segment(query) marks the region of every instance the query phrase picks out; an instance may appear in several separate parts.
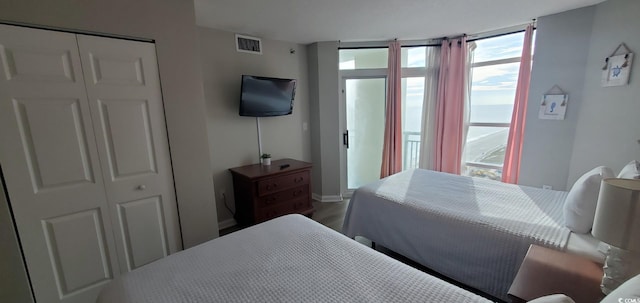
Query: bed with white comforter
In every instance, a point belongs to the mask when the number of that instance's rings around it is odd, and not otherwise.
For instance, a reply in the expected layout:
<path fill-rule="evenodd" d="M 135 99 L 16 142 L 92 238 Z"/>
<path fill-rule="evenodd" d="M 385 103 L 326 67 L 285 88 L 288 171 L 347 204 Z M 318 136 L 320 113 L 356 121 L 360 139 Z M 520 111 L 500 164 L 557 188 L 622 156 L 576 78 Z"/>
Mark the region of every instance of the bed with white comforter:
<path fill-rule="evenodd" d="M 175 254 L 120 276 L 104 288 L 98 299 L 97 303 L 112 303 L 241 302 L 490 302 L 485 299 L 399 262 L 354 241 L 318 223 L 300 215 L 287 215 L 225 236 Z"/>
<path fill-rule="evenodd" d="M 343 233 L 350 237 L 363 236 L 446 276 L 503 300 L 508 300 L 507 291 L 531 243 L 562 250 L 566 248 L 570 232 L 564 225 L 563 207 L 567 192 L 540 189 L 419 169 L 400 173 L 357 189 L 352 196 L 343 227 Z"/>

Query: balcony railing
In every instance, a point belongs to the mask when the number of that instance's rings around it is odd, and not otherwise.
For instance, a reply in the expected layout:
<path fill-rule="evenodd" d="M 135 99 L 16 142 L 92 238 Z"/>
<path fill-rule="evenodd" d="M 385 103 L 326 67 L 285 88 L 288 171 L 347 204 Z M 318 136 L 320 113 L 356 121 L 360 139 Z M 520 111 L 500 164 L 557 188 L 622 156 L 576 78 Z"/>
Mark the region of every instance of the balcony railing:
<path fill-rule="evenodd" d="M 403 170 L 418 168 L 419 164 L 420 150 L 420 138 L 421 140 L 420 132 L 403 132 L 403 149 L 404 153 L 403 160 Z"/>

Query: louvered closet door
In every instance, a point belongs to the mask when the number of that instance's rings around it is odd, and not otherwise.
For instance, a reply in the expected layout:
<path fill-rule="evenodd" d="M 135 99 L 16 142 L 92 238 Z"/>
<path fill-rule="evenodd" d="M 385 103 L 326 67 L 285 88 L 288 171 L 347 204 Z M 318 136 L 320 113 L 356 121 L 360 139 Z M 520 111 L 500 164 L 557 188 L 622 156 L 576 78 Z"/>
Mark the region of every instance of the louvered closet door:
<path fill-rule="evenodd" d="M 102 286 L 119 273 L 111 224 L 89 108 L 75 35 L 66 33 L 0 25 L 0 161 L 5 178 L 8 192 L 30 278 L 37 302 L 93 302 Z"/>
<path fill-rule="evenodd" d="M 93 120 L 108 199 L 110 205 L 121 270 L 128 271 L 164 257 L 180 249 L 180 238 L 173 180 L 155 50 L 155 46 L 151 43 L 78 35 L 78 41 Z"/>

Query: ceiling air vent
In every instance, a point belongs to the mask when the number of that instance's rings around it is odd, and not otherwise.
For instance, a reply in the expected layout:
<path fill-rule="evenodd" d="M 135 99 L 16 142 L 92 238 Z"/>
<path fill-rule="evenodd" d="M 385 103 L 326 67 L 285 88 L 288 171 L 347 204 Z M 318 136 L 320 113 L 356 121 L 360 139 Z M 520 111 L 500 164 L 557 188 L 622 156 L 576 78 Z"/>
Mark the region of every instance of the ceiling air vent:
<path fill-rule="evenodd" d="M 253 37 L 236 34 L 235 36 L 236 40 L 236 48 L 238 52 L 243 52 L 255 54 L 262 54 L 261 39 Z"/>

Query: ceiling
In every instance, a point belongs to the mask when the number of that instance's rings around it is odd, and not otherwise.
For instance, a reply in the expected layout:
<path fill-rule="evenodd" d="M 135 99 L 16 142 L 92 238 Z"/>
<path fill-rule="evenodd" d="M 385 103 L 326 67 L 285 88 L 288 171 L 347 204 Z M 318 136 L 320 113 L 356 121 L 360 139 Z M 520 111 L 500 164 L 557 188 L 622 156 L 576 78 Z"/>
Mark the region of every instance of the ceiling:
<path fill-rule="evenodd" d="M 305 44 L 320 41 L 373 41 L 394 39 L 411 40 L 480 33 L 527 23 L 535 18 L 603 2 L 605 0 L 194 0 L 197 25 L 265 38 Z"/>

